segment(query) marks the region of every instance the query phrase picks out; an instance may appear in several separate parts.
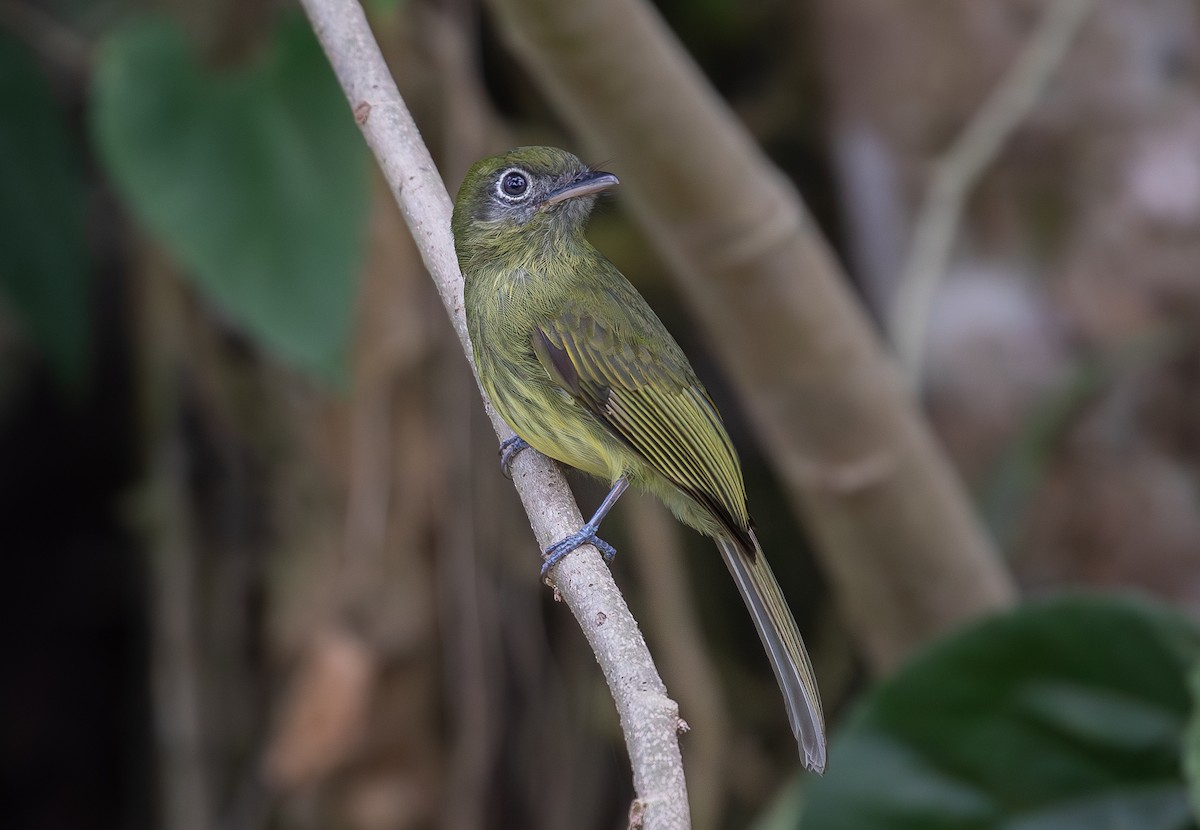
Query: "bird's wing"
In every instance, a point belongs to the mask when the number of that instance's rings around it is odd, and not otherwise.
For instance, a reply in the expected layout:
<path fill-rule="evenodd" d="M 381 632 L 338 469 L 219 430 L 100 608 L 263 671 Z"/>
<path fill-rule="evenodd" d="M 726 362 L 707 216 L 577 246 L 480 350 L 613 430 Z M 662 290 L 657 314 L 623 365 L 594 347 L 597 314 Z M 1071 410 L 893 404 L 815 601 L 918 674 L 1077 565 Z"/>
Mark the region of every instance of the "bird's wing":
<path fill-rule="evenodd" d="M 716 408 L 677 348 L 657 354 L 631 336 L 620 336 L 577 307 L 534 329 L 532 344 L 539 361 L 554 380 L 664 476 L 708 508 L 737 536 L 743 535 L 748 525 L 743 481 L 734 451 Z"/>

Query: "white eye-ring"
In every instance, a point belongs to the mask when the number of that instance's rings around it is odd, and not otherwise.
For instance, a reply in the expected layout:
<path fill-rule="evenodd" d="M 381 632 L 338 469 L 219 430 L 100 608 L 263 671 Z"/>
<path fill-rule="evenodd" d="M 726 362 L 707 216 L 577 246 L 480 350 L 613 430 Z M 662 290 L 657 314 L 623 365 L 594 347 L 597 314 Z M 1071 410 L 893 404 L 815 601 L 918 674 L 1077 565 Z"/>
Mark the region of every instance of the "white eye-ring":
<path fill-rule="evenodd" d="M 497 179 L 496 191 L 499 196 L 506 201 L 515 203 L 522 201 L 530 195 L 530 177 L 527 172 L 519 168 L 510 168 L 503 171 Z"/>

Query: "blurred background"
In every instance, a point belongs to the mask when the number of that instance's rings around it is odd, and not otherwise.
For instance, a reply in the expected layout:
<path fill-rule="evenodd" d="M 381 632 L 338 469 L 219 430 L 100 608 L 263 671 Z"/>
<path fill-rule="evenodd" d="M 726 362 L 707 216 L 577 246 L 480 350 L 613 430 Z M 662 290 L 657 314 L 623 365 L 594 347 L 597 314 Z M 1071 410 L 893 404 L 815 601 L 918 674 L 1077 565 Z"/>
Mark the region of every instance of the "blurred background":
<path fill-rule="evenodd" d="M 0 549 L 5 567 L 2 779 L 4 828 L 94 828 L 623 828 L 633 794 L 623 741 L 604 682 L 572 616 L 538 580 L 539 555 L 442 305 L 300 8 L 272 0 L 0 0 Z M 655 6 L 730 112 L 799 192 L 834 254 L 882 349 L 897 350 L 905 416 L 928 423 L 970 503 L 967 513 L 1021 599 L 979 605 L 900 653 L 871 651 L 870 615 L 850 623 L 811 529 L 821 516 L 798 512 L 771 446 L 679 280 L 618 195 L 599 209 L 590 236 L 659 311 L 717 400 L 744 461 L 752 513 L 813 654 L 835 743 L 826 777 L 803 777 L 778 692 L 749 620 L 713 548 L 644 498 L 627 496 L 606 523 L 616 574 L 691 732 L 682 739 L 695 828 L 1191 828 L 1200 771 L 1200 727 L 1189 725 L 1200 690 L 1200 82 L 1200 9 L 1193 0 L 748 0 L 660 0 Z M 587 153 L 498 22 L 516 0 L 370 0 L 370 22 L 451 193 L 473 159 L 520 144 L 548 143 Z M 756 357 L 787 375 L 802 357 L 766 351 Z M 574 479 L 586 515 L 604 490 Z M 629 158 L 591 159 L 628 180 Z M 603 14 L 601 2 L 572 0 L 582 14 Z"/>

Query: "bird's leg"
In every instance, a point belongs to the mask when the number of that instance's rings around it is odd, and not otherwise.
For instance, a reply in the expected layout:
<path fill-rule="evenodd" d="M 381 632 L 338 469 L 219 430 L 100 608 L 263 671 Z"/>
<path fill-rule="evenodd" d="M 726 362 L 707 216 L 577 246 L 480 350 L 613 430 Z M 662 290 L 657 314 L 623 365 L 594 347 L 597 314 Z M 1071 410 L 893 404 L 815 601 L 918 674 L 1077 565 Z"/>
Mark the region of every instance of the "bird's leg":
<path fill-rule="evenodd" d="M 563 539 L 546 549 L 543 554 L 545 560 L 540 574 L 544 579 L 549 570 L 570 552 L 585 544 L 591 544 L 597 548 L 608 563 L 616 554 L 615 549 L 596 535 L 601 522 L 627 488 L 629 482 L 623 476 L 616 481 L 607 495 L 588 522 L 577 532 Z"/>
<path fill-rule="evenodd" d="M 512 471 L 511 466 L 517 454 L 530 446 L 525 440 L 514 434 L 500 443 L 500 465 L 502 473 L 508 478 L 512 480 Z"/>

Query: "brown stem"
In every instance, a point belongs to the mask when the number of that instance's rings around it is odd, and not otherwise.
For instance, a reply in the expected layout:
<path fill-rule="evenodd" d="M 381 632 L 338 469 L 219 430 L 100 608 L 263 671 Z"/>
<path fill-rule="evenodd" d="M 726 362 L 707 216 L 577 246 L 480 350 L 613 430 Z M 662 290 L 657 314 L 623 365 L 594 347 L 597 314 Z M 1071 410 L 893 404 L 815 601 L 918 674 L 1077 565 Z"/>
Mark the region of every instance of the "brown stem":
<path fill-rule="evenodd" d="M 357 0 L 303 0 L 303 5 L 348 98 L 355 117 L 384 174 L 446 308 L 469 361 L 472 355 L 463 311 L 462 286 L 450 232 L 451 203 L 442 181 L 386 66 Z M 598 660 L 614 698 L 625 734 L 639 800 L 646 806 L 644 827 L 684 830 L 690 823 L 677 734 L 678 708 L 668 696 L 636 624 L 605 565 L 595 549 L 587 545 L 555 567 L 556 593 L 570 606 Z M 559 468 L 535 452 L 522 452 L 513 465 L 514 482 L 539 542 L 543 547 L 576 531 L 583 521 Z M 490 407 L 487 408 L 497 434 L 504 438 L 513 434 Z"/>

